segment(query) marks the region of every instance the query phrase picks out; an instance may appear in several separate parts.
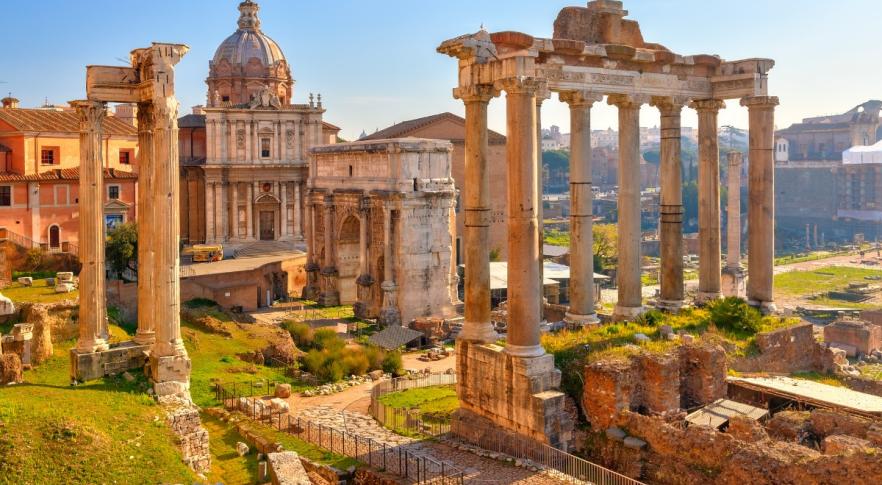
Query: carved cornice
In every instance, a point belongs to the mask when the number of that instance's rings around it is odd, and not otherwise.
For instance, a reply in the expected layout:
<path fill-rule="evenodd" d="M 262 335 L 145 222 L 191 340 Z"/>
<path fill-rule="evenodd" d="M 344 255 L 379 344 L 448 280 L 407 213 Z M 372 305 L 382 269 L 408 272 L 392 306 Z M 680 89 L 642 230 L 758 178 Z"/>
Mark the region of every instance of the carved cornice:
<path fill-rule="evenodd" d="M 777 96 L 752 96 L 741 98 L 740 105 L 749 109 L 772 109 L 779 104 L 779 100 Z"/>
<path fill-rule="evenodd" d="M 573 91 L 565 91 L 559 92 L 558 96 L 560 101 L 568 104 L 571 108 L 576 107 L 591 107 L 596 102 L 602 101 L 604 95 L 591 91 L 575 90 Z"/>
<path fill-rule="evenodd" d="M 493 98 L 499 96 L 500 92 L 494 85 L 486 84 L 477 84 L 453 89 L 453 95 L 455 99 L 459 99 L 466 103 L 478 102 L 483 103 L 487 103 Z"/>
<path fill-rule="evenodd" d="M 536 95 L 546 88 L 546 81 L 535 77 L 520 76 L 507 78 L 496 81 L 495 85 L 498 90 L 503 90 L 508 94 Z"/>
<path fill-rule="evenodd" d="M 699 112 L 712 112 L 716 113 L 721 109 L 725 108 L 725 101 L 718 99 L 703 99 L 701 100 L 694 100 L 689 103 L 689 107 Z"/>
<path fill-rule="evenodd" d="M 607 103 L 620 109 L 639 109 L 641 105 L 646 104 L 650 102 L 650 96 L 646 95 L 638 95 L 615 94 L 607 96 Z"/>

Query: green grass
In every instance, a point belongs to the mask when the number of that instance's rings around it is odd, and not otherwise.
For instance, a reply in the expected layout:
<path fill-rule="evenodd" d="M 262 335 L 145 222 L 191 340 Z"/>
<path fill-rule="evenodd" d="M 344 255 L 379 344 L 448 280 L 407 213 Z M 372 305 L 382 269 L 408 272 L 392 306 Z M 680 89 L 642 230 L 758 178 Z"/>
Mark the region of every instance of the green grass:
<path fill-rule="evenodd" d="M 641 281 L 642 285 L 646 286 L 650 286 L 659 284 L 658 273 L 653 271 L 654 272 L 642 273 L 641 276 Z"/>
<path fill-rule="evenodd" d="M 74 344 L 70 342 L 56 344 L 53 357 L 35 369 L 25 372 L 26 383 L 0 388 L 0 455 L 0 482 L 28 484 L 108 483 L 192 483 L 195 477 L 183 463 L 173 435 L 165 423 L 163 411 L 145 391 L 148 385 L 141 375 L 132 384 L 121 378 L 107 378 L 73 387 L 69 386 L 69 350 Z M 111 326 L 112 333 L 118 337 L 123 330 Z"/>
<path fill-rule="evenodd" d="M 793 264 L 802 262 L 813 261 L 830 258 L 836 256 L 848 254 L 849 251 L 836 252 L 826 251 L 816 251 L 814 252 L 793 254 L 774 258 L 774 265 L 780 265 Z"/>
<path fill-rule="evenodd" d="M 876 380 L 882 380 L 882 364 L 865 364 L 863 365 L 857 366 L 858 370 L 861 372 L 862 376 L 868 378 Z"/>
<path fill-rule="evenodd" d="M 33 285 L 29 287 L 24 286 L 16 282 L 2 289 L 2 294 L 6 296 L 17 303 L 52 303 L 64 300 L 74 300 L 78 298 L 78 290 L 76 289 L 69 293 L 56 293 L 53 287 L 47 285 L 47 280 L 43 279 L 33 280 Z"/>
<path fill-rule="evenodd" d="M 459 404 L 456 394 L 455 386 L 451 385 L 443 385 L 439 386 L 434 386 L 410 389 L 389 393 L 382 396 L 379 401 L 386 406 L 398 409 L 412 409 L 417 408 L 424 412 L 430 412 L 434 413 L 445 412 L 449 413 L 458 408 Z"/>
<path fill-rule="evenodd" d="M 774 284 L 776 292 L 786 295 L 797 296 L 826 292 L 845 288 L 848 284 L 857 282 L 874 284 L 875 282 L 864 279 L 869 276 L 877 277 L 882 275 L 882 270 L 878 270 L 837 266 L 828 266 L 819 269 L 807 271 L 793 271 L 774 275 Z M 838 299 L 834 305 L 839 305 Z"/>
<path fill-rule="evenodd" d="M 801 379 L 808 380 L 836 387 L 846 387 L 835 375 L 811 371 L 811 372 L 805 371 L 807 372 L 797 372 L 792 374 L 791 377 Z"/>

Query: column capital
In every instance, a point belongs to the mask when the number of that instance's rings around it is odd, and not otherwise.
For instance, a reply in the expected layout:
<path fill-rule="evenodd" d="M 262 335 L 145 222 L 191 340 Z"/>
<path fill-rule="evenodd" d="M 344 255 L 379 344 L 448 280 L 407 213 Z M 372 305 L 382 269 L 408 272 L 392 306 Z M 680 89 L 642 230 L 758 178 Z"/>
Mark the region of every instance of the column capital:
<path fill-rule="evenodd" d="M 701 100 L 693 100 L 689 103 L 689 107 L 699 112 L 708 112 L 706 111 L 718 112 L 720 109 L 725 108 L 725 102 L 721 100 L 717 99 L 703 99 Z"/>
<path fill-rule="evenodd" d="M 687 105 L 690 100 L 684 96 L 653 96 L 650 101 L 650 105 L 659 109 L 659 111 L 663 114 L 679 113 L 683 107 Z"/>
<path fill-rule="evenodd" d="M 99 129 L 103 121 L 106 117 L 106 103 L 98 101 L 87 100 L 70 101 L 70 105 L 74 107 L 78 115 L 81 126 L 90 129 Z"/>
<path fill-rule="evenodd" d="M 741 106 L 751 109 L 772 109 L 779 104 L 779 100 L 777 96 L 749 96 L 747 97 L 741 98 L 740 103 Z"/>
<path fill-rule="evenodd" d="M 586 107 L 590 108 L 594 103 L 602 101 L 603 95 L 594 91 L 578 90 L 571 91 L 562 91 L 558 93 L 559 101 L 569 104 L 570 108 L 579 107 Z"/>
<path fill-rule="evenodd" d="M 474 84 L 467 86 L 459 87 L 453 89 L 453 98 L 462 100 L 465 103 L 472 103 L 476 102 L 483 103 L 487 103 L 493 98 L 499 96 L 500 92 L 493 84 Z"/>
<path fill-rule="evenodd" d="M 525 76 L 517 76 L 503 79 L 496 81 L 495 86 L 498 89 L 504 91 L 508 94 L 540 95 L 546 88 L 545 81 L 535 77 Z"/>
<path fill-rule="evenodd" d="M 137 105 L 137 111 L 136 115 L 137 119 L 139 132 L 148 131 L 152 130 L 154 122 L 154 108 L 152 102 L 139 102 Z"/>
<path fill-rule="evenodd" d="M 618 107 L 620 109 L 639 109 L 641 105 L 649 102 L 651 98 L 647 95 L 637 95 L 613 94 L 607 97 L 607 104 Z"/>

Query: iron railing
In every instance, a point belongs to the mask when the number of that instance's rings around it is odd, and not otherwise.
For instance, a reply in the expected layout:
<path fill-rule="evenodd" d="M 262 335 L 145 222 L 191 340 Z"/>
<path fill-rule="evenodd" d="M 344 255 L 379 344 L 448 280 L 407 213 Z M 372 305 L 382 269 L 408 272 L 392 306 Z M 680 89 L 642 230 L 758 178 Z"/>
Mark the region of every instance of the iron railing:
<path fill-rule="evenodd" d="M 571 454 L 519 434 L 500 429 L 485 430 L 478 436 L 473 429 L 464 429 L 461 423 L 455 420 L 451 424 L 451 433 L 460 440 L 486 450 L 507 455 L 522 460 L 528 460 L 549 470 L 558 472 L 557 479 L 574 483 L 588 483 L 600 485 L 644 485 L 640 481 L 633 479 Z"/>
<path fill-rule="evenodd" d="M 428 415 L 417 408 L 396 408 L 384 405 L 380 399 L 383 395 L 408 389 L 420 388 L 445 385 L 453 385 L 457 382 L 455 374 L 431 374 L 415 378 L 405 377 L 382 381 L 376 384 L 371 390 L 371 396 L 370 415 L 382 425 L 400 434 L 428 436 L 438 436 L 450 432 L 450 417 Z"/>
<path fill-rule="evenodd" d="M 293 417 L 286 411 L 275 410 L 264 400 L 253 396 L 255 387 L 253 382 L 246 385 L 235 384 L 226 386 L 219 384 L 215 386 L 216 399 L 223 404 L 225 409 L 242 412 L 251 418 L 269 425 L 281 432 L 285 432 L 322 448 L 341 455 L 351 457 L 370 466 L 403 478 L 413 483 L 451 484 L 460 485 L 464 483 L 464 472 L 452 465 L 415 452 L 400 446 L 393 446 L 356 433 L 350 430 L 340 429 L 298 417 Z M 257 386 L 258 389 L 268 389 L 274 386 L 274 382 L 266 381 L 266 385 Z"/>

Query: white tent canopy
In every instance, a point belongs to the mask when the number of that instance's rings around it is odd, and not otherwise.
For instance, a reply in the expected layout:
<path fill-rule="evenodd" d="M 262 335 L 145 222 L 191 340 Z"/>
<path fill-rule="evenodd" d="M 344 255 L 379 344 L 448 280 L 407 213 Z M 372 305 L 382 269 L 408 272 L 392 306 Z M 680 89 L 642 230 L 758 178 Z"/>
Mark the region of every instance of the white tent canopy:
<path fill-rule="evenodd" d="M 855 146 L 848 149 L 843 152 L 843 164 L 882 164 L 882 141 L 880 141 L 875 144 L 870 146 Z"/>

